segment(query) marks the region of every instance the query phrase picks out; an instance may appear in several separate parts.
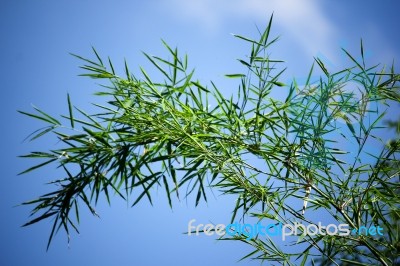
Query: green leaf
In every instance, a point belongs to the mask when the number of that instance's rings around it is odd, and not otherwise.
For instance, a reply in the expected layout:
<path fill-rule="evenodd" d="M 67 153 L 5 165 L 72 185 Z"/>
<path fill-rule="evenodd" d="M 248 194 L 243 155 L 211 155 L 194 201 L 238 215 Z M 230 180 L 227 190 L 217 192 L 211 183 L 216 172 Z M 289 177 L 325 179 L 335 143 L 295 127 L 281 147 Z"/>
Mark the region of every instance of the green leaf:
<path fill-rule="evenodd" d="M 31 220 L 23 225 L 21 226 L 23 227 L 31 225 L 40 221 L 56 214 L 57 214 L 57 211 L 52 211 L 54 212 L 48 212 L 42 215 L 37 218 Z"/>
<path fill-rule="evenodd" d="M 194 85 L 201 90 L 206 92 L 209 93 L 211 92 L 199 83 L 197 82 L 192 82 L 190 83 Z"/>
<path fill-rule="evenodd" d="M 229 78 L 242 78 L 246 76 L 247 75 L 241 74 L 226 74 L 225 76 Z"/>
<path fill-rule="evenodd" d="M 239 59 L 238 60 L 239 62 L 249 68 L 251 68 L 251 65 L 243 60 Z"/>
<path fill-rule="evenodd" d="M 281 82 L 273 81 L 272 82 L 273 84 L 278 86 L 281 87 L 285 86 L 287 85 Z"/>
<path fill-rule="evenodd" d="M 303 254 L 303 259 L 300 264 L 300 266 L 302 266 L 306 265 L 307 260 L 309 252 L 309 249 L 306 249 L 308 250 L 304 253 Z"/>
<path fill-rule="evenodd" d="M 149 192 L 149 190 L 154 184 L 158 182 L 158 178 L 154 178 L 152 182 L 146 187 L 145 187 L 143 183 L 143 192 L 140 194 L 132 205 L 132 207 L 139 203 L 142 198 L 146 195 L 151 205 L 152 205 L 152 201 L 151 196 Z"/>
<path fill-rule="evenodd" d="M 71 53 L 69 54 L 77 58 L 90 64 L 93 65 L 100 67 L 103 67 L 103 65 L 90 60 L 82 57 L 78 55 Z"/>
<path fill-rule="evenodd" d="M 28 135 L 24 140 L 24 141 L 29 138 L 30 138 L 30 141 L 32 141 L 44 135 L 49 132 L 52 132 L 58 126 L 46 126 L 48 127 L 41 128 Z"/>
<path fill-rule="evenodd" d="M 105 72 L 101 73 L 89 74 L 81 74 L 78 76 L 83 76 L 90 77 L 94 79 L 110 79 L 116 77 L 113 74 Z"/>
<path fill-rule="evenodd" d="M 46 116 L 43 117 L 38 115 L 33 114 L 21 111 L 18 111 L 18 112 L 27 116 L 41 120 L 49 123 L 55 125 L 59 125 L 61 124 L 57 121 L 53 121 L 55 120 L 49 118 Z"/>
<path fill-rule="evenodd" d="M 28 169 L 24 171 L 19 173 L 18 175 L 21 175 L 32 171 L 39 168 L 44 166 L 57 160 L 59 158 L 55 158 L 51 159 L 47 161 L 42 163 L 29 168 L 30 169 Z"/>
<path fill-rule="evenodd" d="M 163 176 L 163 180 L 165 188 L 166 193 L 168 198 L 168 202 L 171 209 L 172 207 L 172 203 L 169 187 L 168 182 L 164 174 Z"/>
<path fill-rule="evenodd" d="M 344 262 L 350 263 L 350 265 L 361 266 L 371 266 L 371 264 L 364 263 L 356 261 L 345 259 L 341 259 L 343 258 L 339 259 Z"/>
<path fill-rule="evenodd" d="M 171 78 L 163 68 L 149 55 L 145 53 L 143 53 L 150 62 L 165 76 L 168 80 L 172 82 L 172 79 Z"/>
<path fill-rule="evenodd" d="M 69 111 L 69 116 L 72 129 L 73 127 L 74 129 L 74 120 L 73 116 L 72 107 L 69 94 L 67 94 L 68 107 Z"/>
<path fill-rule="evenodd" d="M 97 58 L 100 63 L 101 67 L 102 66 L 104 65 L 100 57 L 94 47 L 92 45 L 92 49 L 95 54 Z"/>
<path fill-rule="evenodd" d="M 323 72 L 324 72 L 327 77 L 331 76 L 330 75 L 324 64 L 321 59 L 317 58 L 314 58 L 317 63 L 320 67 Z"/>

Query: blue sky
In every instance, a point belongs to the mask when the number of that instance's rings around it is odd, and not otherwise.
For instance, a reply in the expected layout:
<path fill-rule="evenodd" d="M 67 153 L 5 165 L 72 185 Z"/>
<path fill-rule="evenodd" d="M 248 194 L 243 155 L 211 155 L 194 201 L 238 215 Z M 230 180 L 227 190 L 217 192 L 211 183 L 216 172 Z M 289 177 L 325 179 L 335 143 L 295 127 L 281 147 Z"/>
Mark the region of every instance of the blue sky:
<path fill-rule="evenodd" d="M 241 243 L 219 242 L 210 236 L 189 237 L 181 233 L 187 230 L 187 222 L 194 218 L 199 222 L 228 223 L 234 199 L 215 196 L 195 210 L 193 202 L 177 202 L 171 211 L 161 191 L 153 207 L 144 202 L 133 209 L 116 197 L 109 208 L 103 200 L 97 207 L 100 219 L 85 214 L 81 219 L 80 235 L 74 234 L 68 248 L 64 233 L 57 235 L 49 251 L 45 250 L 51 222 L 45 222 L 26 228 L 19 227 L 28 219 L 30 208 L 14 206 L 51 190 L 45 183 L 55 177 L 56 171 L 51 167 L 23 176 L 16 175 L 36 162 L 16 158 L 17 156 L 35 150 L 56 148 L 56 140 L 43 139 L 33 143 L 23 142 L 24 138 L 42 125 L 18 114 L 16 110 L 30 111 L 33 104 L 52 114 L 67 114 L 66 94 L 70 93 L 73 103 L 85 110 L 93 110 L 90 103 L 99 100 L 92 95 L 98 87 L 93 80 L 76 76 L 82 72 L 78 67 L 81 62 L 70 56 L 69 52 L 92 58 L 91 46 L 95 47 L 102 56 L 110 56 L 119 70 L 125 57 L 133 73 L 139 73 L 139 65 L 151 71 L 141 52 L 166 56 L 161 39 L 189 55 L 189 64 L 196 69 L 196 77 L 205 84 L 212 80 L 229 95 L 238 87 L 223 75 L 241 71 L 237 58 L 242 58 L 249 53 L 249 46 L 230 35 L 235 33 L 251 37 L 257 37 L 257 26 L 262 29 L 274 11 L 273 35 L 282 37 L 272 50 L 273 57 L 285 60 L 288 68 L 284 78 L 305 77 L 316 55 L 324 59 L 330 69 L 337 70 L 346 65 L 346 61 L 339 49 L 343 46 L 353 54 L 359 54 L 359 44 L 362 37 L 370 63 L 391 64 L 394 58 L 396 67 L 400 58 L 400 41 L 396 29 L 399 25 L 397 1 L 312 1 L 226 0 L 104 1 L 20 1 L 2 0 L 0 4 L 0 47 L 3 96 L 1 98 L 2 143 L 1 164 L 3 171 L 0 192 L 1 227 L 0 265 L 229 265 L 233 265 L 251 249 Z M 246 261 L 236 265 L 254 265 L 259 263 Z M 393 113 L 394 119 L 399 113 Z"/>

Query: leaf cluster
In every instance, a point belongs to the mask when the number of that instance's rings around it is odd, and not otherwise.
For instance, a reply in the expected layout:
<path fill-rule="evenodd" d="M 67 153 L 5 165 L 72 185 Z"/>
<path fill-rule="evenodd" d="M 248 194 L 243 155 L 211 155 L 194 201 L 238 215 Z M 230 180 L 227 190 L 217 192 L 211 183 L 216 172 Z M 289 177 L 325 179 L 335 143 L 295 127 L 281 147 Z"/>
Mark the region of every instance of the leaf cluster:
<path fill-rule="evenodd" d="M 237 196 L 231 219 L 253 217 L 262 222 L 317 224 L 317 217 L 307 216 L 310 212 L 324 215 L 354 228 L 379 224 L 385 227 L 386 236 L 380 239 L 369 236 L 298 235 L 295 244 L 303 248 L 301 252 L 293 253 L 289 244 L 281 248 L 271 239 L 256 238 L 249 240 L 243 235 L 227 239 L 242 241 L 254 247 L 254 251 L 245 256 L 286 265 L 295 265 L 301 259 L 301 266 L 308 262 L 317 263 L 316 257 L 321 257 L 325 264 L 355 263 L 359 265 L 392 264 L 399 253 L 399 232 L 398 227 L 399 207 L 399 160 L 400 142 L 397 137 L 386 144 L 380 133 L 390 107 L 400 100 L 398 89 L 399 76 L 393 67 L 388 71 L 378 66 L 368 67 L 364 59 L 364 49 L 361 41 L 361 59 L 357 59 L 344 50 L 353 65 L 338 72 L 331 73 L 320 58 L 316 58 L 305 83 L 284 84 L 281 80 L 285 69 L 281 67 L 283 61 L 270 58 L 269 49 L 279 39 L 270 37 L 272 17 L 257 41 L 238 35 L 233 35 L 251 46 L 249 57 L 237 60 L 244 66 L 245 73 L 225 75 L 238 81 L 238 88 L 229 95 L 212 82 L 209 87 L 194 79 L 194 71 L 188 69 L 188 59 L 163 41 L 169 59 L 143 54 L 163 77 L 163 81 L 156 81 L 141 67 L 140 78 L 131 73 L 126 62 L 124 76 L 118 76 L 110 59 L 103 60 L 93 47 L 95 60 L 75 56 L 84 62 L 84 76 L 107 81 L 98 95 L 106 99 L 106 104 L 95 104 L 100 112 L 90 115 L 73 105 L 68 94 L 68 114 L 62 116 L 64 123 L 35 107 L 36 113 L 20 112 L 43 122 L 48 125 L 29 136 L 33 140 L 51 133 L 60 141 L 60 148 L 46 152 L 35 151 L 21 157 L 46 160 L 22 172 L 26 173 L 49 164 L 56 164 L 65 171 L 65 177 L 52 182 L 59 189 L 23 204 L 35 205 L 32 214 L 37 216 L 24 225 L 30 225 L 45 219 L 54 218 L 48 246 L 55 232 L 62 228 L 68 233 L 71 227 L 78 231 L 80 204 L 85 205 L 96 216 L 95 206 L 101 194 L 110 202 L 110 194 L 115 194 L 128 201 L 133 196 L 132 207 L 146 198 L 152 204 L 152 192 L 154 187 L 164 187 L 169 206 L 173 206 L 173 197 L 180 199 L 194 194 L 196 206 L 203 200 L 207 201 L 207 187 Z M 359 99 L 345 88 L 351 83 L 358 84 Z M 286 96 L 281 100 L 272 97 L 272 90 Z M 317 80 L 313 79 L 316 67 L 323 73 Z M 309 204 L 303 216 L 300 207 L 303 202 Z M 373 154 L 367 149 L 371 143 L 377 147 Z"/>

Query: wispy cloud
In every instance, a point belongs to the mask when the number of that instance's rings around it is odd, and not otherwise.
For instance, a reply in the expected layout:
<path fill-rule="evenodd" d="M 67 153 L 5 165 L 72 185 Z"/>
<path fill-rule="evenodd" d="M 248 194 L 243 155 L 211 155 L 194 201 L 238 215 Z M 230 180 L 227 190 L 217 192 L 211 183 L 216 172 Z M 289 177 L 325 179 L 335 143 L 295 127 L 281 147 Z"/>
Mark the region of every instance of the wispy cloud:
<path fill-rule="evenodd" d="M 333 53 L 332 49 L 336 49 L 333 46 L 337 31 L 334 24 L 332 23 L 324 13 L 324 11 L 316 1 L 306 1 L 288 0 L 282 1 L 276 0 L 272 1 L 252 0 L 245 4 L 241 3 L 240 10 L 246 10 L 246 6 L 248 6 L 247 15 L 256 14 L 259 16 L 265 16 L 265 10 L 273 10 L 275 14 L 274 21 L 283 28 L 285 37 L 286 36 L 300 45 L 309 56 L 315 56 L 317 53 L 322 52 L 328 56 L 326 57 L 333 57 Z"/>
<path fill-rule="evenodd" d="M 213 34 L 219 32 L 223 26 L 230 21 L 239 19 L 259 23 L 265 23 L 266 19 L 274 12 L 274 24 L 282 29 L 286 41 L 290 41 L 294 46 L 302 48 L 303 52 L 308 56 L 315 56 L 322 52 L 327 58 L 334 59 L 334 51 L 337 51 L 337 42 L 335 42 L 338 31 L 317 1 L 279 0 L 222 0 L 218 1 L 210 0 L 174 0 L 172 5 L 176 15 L 183 19 L 188 23 L 195 23 L 200 25 L 204 30 Z"/>
<path fill-rule="evenodd" d="M 219 30 L 223 19 L 226 19 L 227 12 L 226 8 L 225 11 L 222 4 L 223 3 L 227 4 L 228 2 L 224 0 L 220 1 L 204 0 L 193 0 L 189 1 L 185 0 L 173 0 L 167 3 L 168 8 L 170 8 L 176 19 L 180 19 L 186 23 L 193 23 L 197 24 L 205 30 L 209 32 L 214 33 Z"/>

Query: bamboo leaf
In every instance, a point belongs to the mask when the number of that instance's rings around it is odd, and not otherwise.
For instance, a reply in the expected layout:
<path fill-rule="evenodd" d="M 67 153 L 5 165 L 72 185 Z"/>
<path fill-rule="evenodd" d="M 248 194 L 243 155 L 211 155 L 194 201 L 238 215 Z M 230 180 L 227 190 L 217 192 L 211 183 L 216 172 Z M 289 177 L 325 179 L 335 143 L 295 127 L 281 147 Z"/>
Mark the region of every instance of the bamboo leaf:
<path fill-rule="evenodd" d="M 246 76 L 243 74 L 226 74 L 225 76 L 229 78 L 242 78 Z"/>
<path fill-rule="evenodd" d="M 72 129 L 73 127 L 74 129 L 74 120 L 73 116 L 72 107 L 69 94 L 67 94 L 68 107 L 69 111 L 69 116 Z"/>
<path fill-rule="evenodd" d="M 49 160 L 34 166 L 29 168 L 28 169 L 24 171 L 19 173 L 18 175 L 21 175 L 27 173 L 44 166 L 57 160 L 59 158 L 53 158 Z"/>
<path fill-rule="evenodd" d="M 31 225 L 40 221 L 56 214 L 57 214 L 57 211 L 52 211 L 54 212 L 48 212 L 42 215 L 37 218 L 33 219 L 32 220 L 28 222 L 21 226 L 24 227 L 30 225 Z"/>

